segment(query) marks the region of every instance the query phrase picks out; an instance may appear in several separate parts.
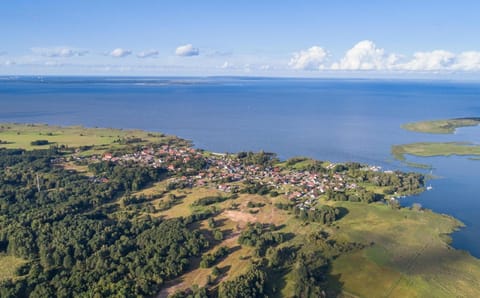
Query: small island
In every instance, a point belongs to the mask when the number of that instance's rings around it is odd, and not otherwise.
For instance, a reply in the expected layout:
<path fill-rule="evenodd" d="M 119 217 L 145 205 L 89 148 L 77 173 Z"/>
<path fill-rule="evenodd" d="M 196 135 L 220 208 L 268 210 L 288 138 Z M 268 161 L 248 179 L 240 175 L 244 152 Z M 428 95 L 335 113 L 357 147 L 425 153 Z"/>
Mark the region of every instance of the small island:
<path fill-rule="evenodd" d="M 0 297 L 78 297 L 132 296 L 149 297 L 400 297 L 480 297 L 480 261 L 467 253 L 451 248 L 448 235 L 462 226 L 461 222 L 449 216 L 434 213 L 415 203 L 411 208 L 401 208 L 397 198 L 425 191 L 424 178 L 421 174 L 384 170 L 379 167 L 352 162 L 334 163 L 302 157 L 279 160 L 274 153 L 260 152 L 216 153 L 194 148 L 189 141 L 159 133 L 130 130 L 15 124 L 2 124 L 0 128 L 0 139 L 7 141 L 0 149 Z M 31 145 L 37 140 L 46 140 L 46 145 Z"/>
<path fill-rule="evenodd" d="M 396 159 L 404 161 L 406 160 L 405 155 L 407 154 L 424 157 L 458 155 L 463 156 L 467 156 L 480 155 L 480 146 L 471 143 L 461 142 L 419 142 L 417 143 L 413 143 L 401 145 L 394 145 L 392 148 L 392 153 Z"/>
<path fill-rule="evenodd" d="M 410 131 L 426 133 L 437 134 L 453 134 L 457 128 L 473 126 L 477 126 L 480 125 L 480 117 L 466 117 L 464 118 L 459 118 L 439 120 L 422 121 L 418 122 L 409 123 L 402 125 L 402 128 Z"/>
<path fill-rule="evenodd" d="M 410 162 L 406 160 L 405 155 L 411 155 L 423 157 L 444 156 L 458 155 L 461 156 L 468 156 L 475 161 L 476 156 L 480 156 L 480 145 L 467 142 L 416 142 L 416 143 L 393 145 L 391 151 L 393 157 L 411 166 L 421 168 L 429 168 L 429 165 Z M 464 118 L 459 118 L 443 120 L 424 121 L 420 122 L 408 123 L 401 126 L 402 128 L 410 131 L 435 134 L 450 134 L 454 133 L 456 129 L 461 127 L 476 126 L 480 124 L 480 118 L 472 117 L 468 117 Z"/>

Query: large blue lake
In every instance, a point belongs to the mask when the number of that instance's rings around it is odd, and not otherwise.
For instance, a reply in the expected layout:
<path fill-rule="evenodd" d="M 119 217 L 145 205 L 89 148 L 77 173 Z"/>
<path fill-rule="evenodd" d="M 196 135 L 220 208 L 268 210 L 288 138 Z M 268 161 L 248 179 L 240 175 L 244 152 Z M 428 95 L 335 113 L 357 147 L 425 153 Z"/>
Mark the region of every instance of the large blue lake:
<path fill-rule="evenodd" d="M 50 77 L 0 77 L 0 122 L 17 122 L 126 128 L 136 128 L 173 134 L 192 140 L 197 147 L 219 152 L 233 152 L 243 150 L 261 150 L 277 152 L 281 158 L 302 155 L 330 161 L 358 161 L 382 166 L 387 169 L 418 170 L 409 168 L 393 160 L 390 154 L 391 145 L 421 141 L 467 141 L 480 143 L 480 127 L 459 129 L 455 135 L 432 135 L 403 131 L 399 125 L 408 122 L 430 119 L 475 116 L 480 116 L 480 83 L 420 81 L 287 79 L 230 78 L 140 78 Z M 425 207 L 455 216 L 468 226 L 453 235 L 454 245 L 480 258 L 480 182 L 480 162 L 463 157 L 437 157 L 433 158 L 413 158 L 412 161 L 432 164 L 433 174 L 442 178 L 431 181 L 433 190 L 405 200 L 404 204 L 419 202 Z"/>

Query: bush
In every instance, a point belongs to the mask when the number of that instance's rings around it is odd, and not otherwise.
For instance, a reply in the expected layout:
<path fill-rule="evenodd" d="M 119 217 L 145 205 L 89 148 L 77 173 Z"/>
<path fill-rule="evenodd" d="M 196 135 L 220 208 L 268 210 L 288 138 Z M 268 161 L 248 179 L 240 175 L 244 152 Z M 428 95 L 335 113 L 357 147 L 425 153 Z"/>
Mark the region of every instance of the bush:
<path fill-rule="evenodd" d="M 219 203 L 224 201 L 228 199 L 228 197 L 214 196 L 207 196 L 209 197 L 205 197 L 198 200 L 193 203 L 192 206 L 205 206 L 210 205 L 215 203 Z"/>
<path fill-rule="evenodd" d="M 33 146 L 37 146 L 48 145 L 49 143 L 49 141 L 47 140 L 34 140 L 36 141 L 32 141 L 30 144 Z"/>

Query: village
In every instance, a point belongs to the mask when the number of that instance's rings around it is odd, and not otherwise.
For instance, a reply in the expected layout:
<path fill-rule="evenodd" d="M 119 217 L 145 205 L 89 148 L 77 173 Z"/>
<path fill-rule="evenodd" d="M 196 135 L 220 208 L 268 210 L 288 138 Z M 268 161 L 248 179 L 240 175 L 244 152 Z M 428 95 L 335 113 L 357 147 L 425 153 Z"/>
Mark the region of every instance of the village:
<path fill-rule="evenodd" d="M 122 154 L 105 152 L 102 156 L 94 155 L 88 158 L 88 162 L 108 161 L 114 163 L 137 163 L 145 166 L 166 169 L 172 174 L 169 181 L 171 185 L 176 185 L 182 188 L 201 187 L 210 187 L 226 193 L 237 192 L 244 184 L 253 184 L 265 187 L 276 195 L 283 195 L 300 209 L 305 210 L 313 208 L 319 196 L 328 192 L 338 192 L 353 191 L 360 188 L 354 180 L 345 173 L 332 171 L 324 173 L 319 173 L 303 170 L 297 170 L 275 165 L 264 166 L 256 164 L 245 164 L 236 154 L 228 154 L 207 152 L 200 149 L 184 146 L 162 145 L 158 148 L 147 147 L 133 153 Z M 382 168 L 373 166 L 365 167 L 361 170 L 378 172 Z M 105 177 L 93 177 L 95 182 L 109 182 Z M 332 170 L 337 164 L 330 163 L 326 166 L 326 170 Z"/>

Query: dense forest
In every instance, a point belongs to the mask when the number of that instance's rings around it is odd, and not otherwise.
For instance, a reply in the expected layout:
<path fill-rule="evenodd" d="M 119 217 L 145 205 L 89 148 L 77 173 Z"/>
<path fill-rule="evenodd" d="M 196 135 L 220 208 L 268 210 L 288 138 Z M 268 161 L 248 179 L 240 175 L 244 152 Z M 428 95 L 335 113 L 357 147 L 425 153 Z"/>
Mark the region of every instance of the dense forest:
<path fill-rule="evenodd" d="M 0 286 L 0 297 L 29 297 L 127 296 L 153 296 L 165 281 L 173 278 L 184 272 L 192 256 L 198 256 L 209 246 L 209 242 L 197 231 L 189 229 L 188 225 L 204 216 L 163 220 L 148 217 L 110 216 L 99 206 L 112 200 L 126 191 L 135 190 L 152 181 L 162 179 L 165 170 L 128 165 L 97 163 L 90 168 L 109 179 L 109 183 L 95 183 L 87 177 L 53 166 L 51 162 L 61 154 L 57 149 L 25 151 L 0 149 L 0 161 L 2 182 L 0 186 L 0 213 L 1 217 L 0 248 L 4 252 L 30 261 L 19 269 L 18 274 L 29 278 L 19 278 L 14 281 L 4 281 Z"/>
<path fill-rule="evenodd" d="M 204 196 L 190 204 L 193 214 L 171 218 L 155 217 L 141 211 L 138 206 L 148 205 L 150 200 L 169 194 L 158 206 L 149 206 L 154 210 L 168 210 L 181 199 L 171 192 L 193 187 L 179 177 L 197 175 L 208 166 L 208 160 L 203 158 L 172 162 L 176 172 L 169 171 L 166 167 L 154 167 L 131 161 L 115 162 L 97 159 L 92 162 L 77 162 L 87 168 L 89 176 L 61 166 L 57 162 L 74 153 L 75 148 L 53 147 L 46 149 L 27 150 L 17 149 L 0 149 L 0 253 L 20 258 L 26 262 L 17 269 L 15 278 L 0 281 L 0 297 L 148 297 L 156 295 L 167 282 L 194 268 L 212 268 L 206 287 L 196 287 L 176 293 L 173 297 L 264 297 L 279 294 L 275 282 L 275 276 L 291 273 L 295 280 L 295 297 L 323 297 L 327 294 L 326 277 L 331 257 L 343 252 L 359 249 L 360 245 L 349 243 L 337 243 L 325 234 L 313 237 L 313 245 L 290 245 L 288 241 L 296 236 L 272 224 L 250 223 L 238 235 L 238 245 L 253 248 L 253 257 L 250 270 L 218 284 L 219 276 L 223 273 L 216 265 L 232 253 L 232 249 L 225 246 L 213 247 L 225 239 L 225 235 L 218 227 L 214 218 L 219 212 L 216 206 L 227 201 L 235 201 L 237 206 L 242 203 L 237 200 L 240 194 L 262 196 L 270 199 L 279 196 L 278 189 L 261 181 L 246 179 L 237 185 L 238 192 L 214 196 Z M 384 195 L 361 189 L 355 191 L 329 191 L 324 195 L 326 200 L 373 202 L 381 200 L 388 193 L 417 190 L 423 185 L 423 177 L 413 174 L 372 172 L 362 170 L 360 164 L 353 163 L 326 168 L 318 162 L 310 163 L 308 170 L 331 175 L 339 173 L 347 174 L 350 180 L 384 188 Z M 273 205 L 278 209 L 291 213 L 303 224 L 331 225 L 343 216 L 344 210 L 326 205 L 308 209 L 300 208 L 293 202 L 280 202 Z M 242 165 L 252 165 L 271 170 L 279 161 L 274 154 L 243 152 L 234 157 Z M 137 191 L 167 179 L 165 191 L 154 196 L 136 195 Z M 247 208 L 263 208 L 267 203 L 248 201 Z M 200 221 L 206 221 L 210 230 L 202 230 Z M 116 156 L 129 153 L 128 149 L 113 152 Z M 133 144 L 131 152 L 144 149 Z M 287 161 L 287 167 L 294 165 L 296 161 Z"/>

